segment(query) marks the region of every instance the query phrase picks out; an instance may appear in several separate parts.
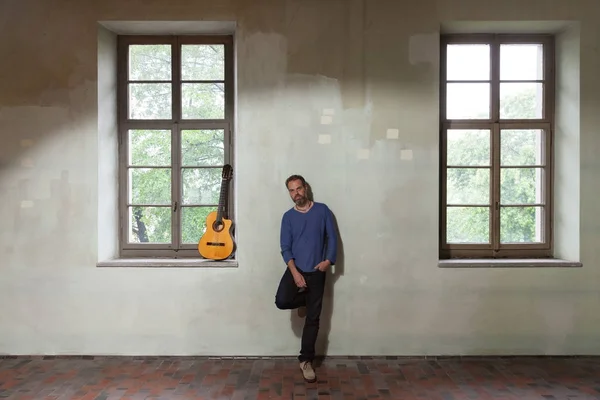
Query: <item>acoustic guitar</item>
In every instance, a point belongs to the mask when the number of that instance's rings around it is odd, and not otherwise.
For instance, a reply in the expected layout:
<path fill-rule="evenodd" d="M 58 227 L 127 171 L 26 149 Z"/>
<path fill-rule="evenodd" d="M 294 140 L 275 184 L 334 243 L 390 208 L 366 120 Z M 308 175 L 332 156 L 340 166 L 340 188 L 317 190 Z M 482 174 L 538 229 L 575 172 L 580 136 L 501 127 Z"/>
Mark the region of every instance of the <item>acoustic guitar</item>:
<path fill-rule="evenodd" d="M 233 231 L 234 223 L 227 217 L 226 206 L 228 203 L 228 196 L 229 182 L 232 178 L 232 169 L 231 165 L 227 164 L 223 167 L 221 187 L 219 202 L 217 211 L 210 212 L 206 219 L 206 230 L 198 244 L 198 250 L 203 258 L 213 260 L 224 260 L 231 256 L 236 249 L 236 244 L 233 238 Z"/>

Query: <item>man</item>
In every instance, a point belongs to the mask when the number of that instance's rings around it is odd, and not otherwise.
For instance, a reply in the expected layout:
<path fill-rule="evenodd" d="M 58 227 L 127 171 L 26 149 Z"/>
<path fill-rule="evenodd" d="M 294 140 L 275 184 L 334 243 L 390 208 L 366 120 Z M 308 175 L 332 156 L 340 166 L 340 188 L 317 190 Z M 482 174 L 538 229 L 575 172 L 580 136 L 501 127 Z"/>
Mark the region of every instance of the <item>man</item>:
<path fill-rule="evenodd" d="M 327 205 L 309 200 L 307 194 L 307 184 L 301 175 L 292 175 L 285 182 L 289 194 L 295 205 L 283 214 L 280 235 L 281 254 L 287 267 L 280 281 L 275 300 L 276 307 L 283 310 L 296 309 L 305 306 L 306 312 L 299 357 L 300 367 L 306 382 L 316 382 L 316 375 L 312 364 L 315 357 L 315 347 L 318 334 L 324 289 L 327 269 L 336 262 L 337 244 L 337 233 L 334 225 L 333 216 Z"/>

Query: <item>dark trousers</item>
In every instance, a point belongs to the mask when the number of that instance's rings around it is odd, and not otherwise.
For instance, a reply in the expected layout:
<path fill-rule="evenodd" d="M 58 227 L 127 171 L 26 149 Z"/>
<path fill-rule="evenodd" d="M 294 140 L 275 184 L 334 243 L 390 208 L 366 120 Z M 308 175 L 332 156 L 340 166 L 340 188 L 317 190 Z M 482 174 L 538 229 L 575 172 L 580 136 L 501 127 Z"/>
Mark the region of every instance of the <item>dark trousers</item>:
<path fill-rule="evenodd" d="M 313 361 L 315 357 L 315 347 L 318 335 L 326 276 L 326 272 L 319 271 L 309 272 L 309 273 L 298 270 L 304 276 L 307 286 L 303 292 L 299 292 L 299 288 L 295 284 L 291 271 L 287 267 L 279 283 L 279 285 L 275 298 L 275 303 L 278 308 L 284 310 L 295 309 L 306 306 L 306 316 L 302 335 L 299 361 Z"/>

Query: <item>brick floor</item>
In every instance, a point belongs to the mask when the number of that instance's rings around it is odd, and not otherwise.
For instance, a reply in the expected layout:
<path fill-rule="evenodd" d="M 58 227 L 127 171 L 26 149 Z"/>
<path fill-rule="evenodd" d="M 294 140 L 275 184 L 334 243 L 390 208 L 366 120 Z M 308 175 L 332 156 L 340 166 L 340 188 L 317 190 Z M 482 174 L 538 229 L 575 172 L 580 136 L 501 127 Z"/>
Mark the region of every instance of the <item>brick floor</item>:
<path fill-rule="evenodd" d="M 317 368 L 318 380 L 315 384 L 304 383 L 296 360 L 292 358 L 252 359 L 212 359 L 195 357 L 23 357 L 0 356 L 0 399 L 79 399 L 100 400 L 123 399 L 229 399 L 237 400 L 254 399 L 400 399 L 404 400 L 415 399 L 600 399 L 600 358 L 551 357 L 547 358 L 398 358 L 394 357 L 374 358 L 366 357 L 328 358 Z"/>

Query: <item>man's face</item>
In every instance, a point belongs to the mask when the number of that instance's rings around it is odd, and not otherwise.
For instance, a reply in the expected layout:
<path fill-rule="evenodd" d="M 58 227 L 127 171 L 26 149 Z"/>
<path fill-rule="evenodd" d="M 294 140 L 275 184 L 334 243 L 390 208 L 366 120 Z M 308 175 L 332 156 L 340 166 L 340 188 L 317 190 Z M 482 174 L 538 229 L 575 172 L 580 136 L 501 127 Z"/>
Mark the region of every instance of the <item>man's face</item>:
<path fill-rule="evenodd" d="M 288 190 L 291 198 L 297 205 L 301 206 L 305 204 L 307 200 L 306 193 L 306 187 L 301 184 L 303 183 L 299 180 L 294 180 L 289 182 L 288 183 Z"/>

